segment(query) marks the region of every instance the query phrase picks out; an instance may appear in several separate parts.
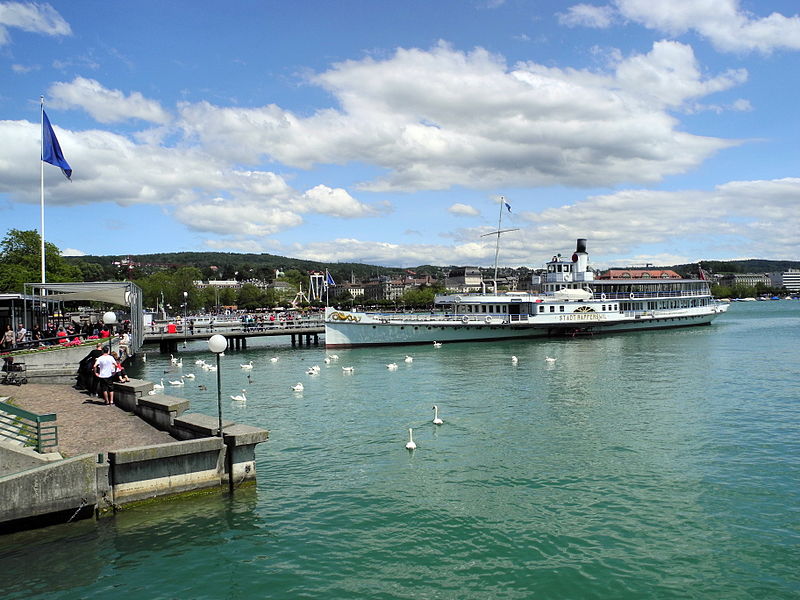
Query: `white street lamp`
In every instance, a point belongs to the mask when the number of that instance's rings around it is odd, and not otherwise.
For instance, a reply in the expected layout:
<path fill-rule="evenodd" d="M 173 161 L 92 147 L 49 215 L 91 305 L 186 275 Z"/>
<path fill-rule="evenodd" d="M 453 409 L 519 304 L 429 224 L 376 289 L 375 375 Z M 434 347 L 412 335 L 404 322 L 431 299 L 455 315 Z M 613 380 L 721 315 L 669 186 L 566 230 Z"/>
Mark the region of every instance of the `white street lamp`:
<path fill-rule="evenodd" d="M 208 343 L 209 350 L 216 355 L 217 379 L 218 413 L 218 433 L 219 437 L 223 437 L 222 426 L 221 384 L 220 354 L 226 350 L 228 343 L 226 337 L 220 334 L 215 334 L 209 338 Z"/>

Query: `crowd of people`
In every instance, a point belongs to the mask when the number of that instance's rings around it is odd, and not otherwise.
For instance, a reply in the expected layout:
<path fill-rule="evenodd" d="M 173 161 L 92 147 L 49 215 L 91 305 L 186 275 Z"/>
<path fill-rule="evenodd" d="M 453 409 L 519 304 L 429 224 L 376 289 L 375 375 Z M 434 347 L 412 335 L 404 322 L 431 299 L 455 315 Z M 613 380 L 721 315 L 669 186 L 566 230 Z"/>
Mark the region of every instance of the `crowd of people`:
<path fill-rule="evenodd" d="M 113 326 L 100 323 L 87 323 L 83 324 L 72 322 L 61 324 L 48 323 L 44 329 L 37 323 L 33 324 L 30 331 L 25 328 L 24 324 L 19 322 L 16 331 L 12 328 L 12 324 L 7 324 L 5 331 L 0 339 L 0 351 L 9 351 L 28 348 L 57 345 L 64 345 L 84 341 L 88 339 L 106 339 L 114 335 Z M 125 321 L 121 327 L 120 336 L 128 332 L 129 322 Z"/>
<path fill-rule="evenodd" d="M 123 383 L 129 381 L 128 377 L 117 352 L 111 350 L 109 346 L 100 342 L 80 362 L 78 366 L 76 389 L 84 390 L 92 397 L 102 398 L 106 405 L 114 404 L 114 383 L 119 382 Z"/>

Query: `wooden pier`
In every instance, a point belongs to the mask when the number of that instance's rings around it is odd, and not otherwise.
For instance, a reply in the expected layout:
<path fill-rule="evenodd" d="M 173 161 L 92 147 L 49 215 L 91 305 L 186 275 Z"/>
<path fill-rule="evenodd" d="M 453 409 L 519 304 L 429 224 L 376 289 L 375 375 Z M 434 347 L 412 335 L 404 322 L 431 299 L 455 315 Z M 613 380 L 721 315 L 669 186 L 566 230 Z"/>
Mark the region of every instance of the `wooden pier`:
<path fill-rule="evenodd" d="M 208 340 L 212 335 L 219 334 L 224 335 L 228 340 L 228 350 L 246 350 L 248 338 L 283 336 L 290 336 L 292 346 L 304 346 L 319 345 L 319 335 L 324 333 L 324 325 L 320 321 L 274 325 L 269 325 L 262 327 L 224 327 L 204 328 L 199 330 L 171 333 L 160 331 L 145 332 L 143 339 L 143 344 L 159 344 L 159 351 L 163 354 L 174 354 L 178 352 L 179 345 L 187 341 Z"/>

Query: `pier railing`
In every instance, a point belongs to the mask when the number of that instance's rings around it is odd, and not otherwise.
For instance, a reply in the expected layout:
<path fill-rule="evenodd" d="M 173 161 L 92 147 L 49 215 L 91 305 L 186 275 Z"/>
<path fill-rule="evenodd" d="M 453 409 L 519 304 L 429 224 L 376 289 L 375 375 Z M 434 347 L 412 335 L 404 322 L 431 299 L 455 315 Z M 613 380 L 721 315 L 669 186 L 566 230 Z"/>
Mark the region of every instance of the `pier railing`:
<path fill-rule="evenodd" d="M 39 415 L 0 401 L 0 438 L 4 438 L 21 443 L 26 447 L 30 447 L 41 453 L 47 448 L 58 446 L 58 431 L 55 422 L 57 417 L 55 413 Z"/>

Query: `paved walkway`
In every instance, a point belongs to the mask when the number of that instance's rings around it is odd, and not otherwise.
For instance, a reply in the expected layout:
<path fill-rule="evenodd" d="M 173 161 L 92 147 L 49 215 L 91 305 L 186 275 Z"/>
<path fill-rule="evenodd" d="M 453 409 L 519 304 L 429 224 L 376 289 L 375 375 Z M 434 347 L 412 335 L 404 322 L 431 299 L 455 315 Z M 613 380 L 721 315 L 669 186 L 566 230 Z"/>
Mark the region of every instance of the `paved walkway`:
<path fill-rule="evenodd" d="M 56 413 L 59 439 L 59 450 L 65 458 L 87 453 L 97 453 L 175 441 L 168 433 L 157 430 L 133 414 L 125 412 L 116 406 L 103 404 L 101 399 L 91 397 L 86 393 L 76 390 L 68 384 L 29 384 L 20 386 L 0 386 L 0 396 L 8 396 L 14 399 L 14 405 L 38 414 Z"/>

